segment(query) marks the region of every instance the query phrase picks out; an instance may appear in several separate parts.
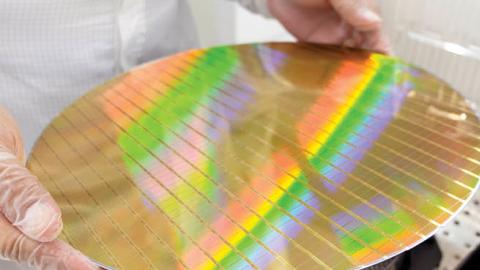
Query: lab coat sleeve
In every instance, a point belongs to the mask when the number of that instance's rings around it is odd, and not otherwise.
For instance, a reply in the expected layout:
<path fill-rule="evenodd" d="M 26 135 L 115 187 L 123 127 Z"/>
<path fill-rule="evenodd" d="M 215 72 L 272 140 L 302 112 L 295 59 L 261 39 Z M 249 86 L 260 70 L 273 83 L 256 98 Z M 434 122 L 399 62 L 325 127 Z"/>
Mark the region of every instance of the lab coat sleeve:
<path fill-rule="evenodd" d="M 235 1 L 242 5 L 244 7 L 255 13 L 263 15 L 263 16 L 271 18 L 272 16 L 269 10 L 267 2 L 269 0 L 232 0 L 230 1 Z"/>

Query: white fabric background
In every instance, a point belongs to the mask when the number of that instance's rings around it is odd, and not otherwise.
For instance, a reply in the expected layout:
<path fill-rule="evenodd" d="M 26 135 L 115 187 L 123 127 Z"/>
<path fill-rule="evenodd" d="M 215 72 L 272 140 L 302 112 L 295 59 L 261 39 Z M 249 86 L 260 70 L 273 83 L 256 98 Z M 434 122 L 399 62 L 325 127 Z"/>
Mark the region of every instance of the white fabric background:
<path fill-rule="evenodd" d="M 0 103 L 11 111 L 19 123 L 28 149 L 48 122 L 67 105 L 90 89 L 117 74 L 141 63 L 196 46 L 196 34 L 191 16 L 184 0 L 4 0 L 0 0 Z"/>

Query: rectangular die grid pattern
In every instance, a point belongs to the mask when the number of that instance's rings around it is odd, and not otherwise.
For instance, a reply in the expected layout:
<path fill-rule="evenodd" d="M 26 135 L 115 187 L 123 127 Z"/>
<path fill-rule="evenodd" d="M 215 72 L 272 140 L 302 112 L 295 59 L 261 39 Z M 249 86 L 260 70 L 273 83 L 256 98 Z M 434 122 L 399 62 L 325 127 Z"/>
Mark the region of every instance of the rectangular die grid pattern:
<path fill-rule="evenodd" d="M 475 114 L 458 94 L 432 76 L 399 60 L 365 52 L 304 44 L 274 43 L 189 51 L 136 69 L 109 82 L 75 102 L 49 126 L 35 146 L 29 165 L 55 197 L 64 212 L 65 226 L 63 238 L 95 260 L 118 269 L 263 269 L 269 267 L 276 269 L 347 269 L 364 267 L 392 257 L 430 236 L 459 210 L 477 187 L 478 169 L 478 123 Z"/>

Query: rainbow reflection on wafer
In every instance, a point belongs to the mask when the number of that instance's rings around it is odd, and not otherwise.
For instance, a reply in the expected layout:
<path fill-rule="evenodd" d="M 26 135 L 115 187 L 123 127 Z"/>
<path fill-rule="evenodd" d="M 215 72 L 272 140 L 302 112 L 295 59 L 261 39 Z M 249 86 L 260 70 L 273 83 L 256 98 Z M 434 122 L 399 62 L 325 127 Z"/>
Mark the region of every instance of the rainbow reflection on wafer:
<path fill-rule="evenodd" d="M 409 248 L 427 238 L 456 212 L 478 185 L 478 139 L 464 126 L 428 113 L 447 96 L 456 94 L 441 82 L 426 73 L 399 60 L 373 53 L 305 44 L 280 44 L 248 45 L 189 51 L 143 66 L 121 76 L 83 98 L 77 110 L 97 109 L 106 117 L 100 122 L 115 131 L 107 136 L 114 140 L 97 144 L 105 157 L 110 155 L 115 165 L 124 169 L 131 183 L 132 199 L 124 200 L 137 206 L 128 208 L 114 207 L 119 216 L 133 209 L 144 219 L 124 229 L 122 233 L 140 243 L 135 249 L 146 264 L 163 269 L 352 269 L 379 262 Z M 130 261 L 126 258 L 118 258 L 111 252 L 112 264 L 122 270 Z M 169 253 L 148 252 L 160 242 Z M 166 219 L 162 224 L 148 223 L 158 216 Z M 468 118 L 468 125 L 476 126 L 477 118 Z M 104 224 L 102 218 L 95 215 L 94 224 Z M 165 233 L 157 237 L 154 232 Z M 123 180 L 115 175 L 115 181 Z"/>

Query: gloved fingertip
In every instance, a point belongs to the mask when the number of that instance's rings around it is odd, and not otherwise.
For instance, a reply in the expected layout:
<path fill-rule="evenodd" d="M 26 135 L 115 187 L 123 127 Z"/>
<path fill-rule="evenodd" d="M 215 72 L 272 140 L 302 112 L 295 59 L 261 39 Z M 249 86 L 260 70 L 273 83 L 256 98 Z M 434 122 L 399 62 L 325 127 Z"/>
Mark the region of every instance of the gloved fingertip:
<path fill-rule="evenodd" d="M 63 227 L 63 224 L 61 218 L 61 213 L 57 206 L 53 203 L 43 202 L 38 202 L 31 206 L 26 210 L 25 217 L 19 225 L 19 229 L 28 236 L 33 239 L 42 242 L 50 242 L 58 237 Z"/>
<path fill-rule="evenodd" d="M 355 27 L 357 29 L 363 31 L 371 31 L 377 29 L 381 26 L 382 20 L 380 16 L 375 12 L 372 10 L 368 8 L 360 8 L 357 12 L 358 18 L 356 19 L 352 18 L 352 23 Z"/>
<path fill-rule="evenodd" d="M 362 8 L 360 9 L 359 9 L 358 13 L 361 18 L 372 23 L 380 23 L 382 20 L 380 16 L 376 13 L 370 9 L 366 8 Z"/>
<path fill-rule="evenodd" d="M 57 218 L 53 219 L 51 223 L 47 226 L 48 229 L 42 234 L 39 236 L 38 241 L 43 242 L 49 242 L 54 240 L 57 239 L 63 229 L 63 223 L 60 216 Z"/>

